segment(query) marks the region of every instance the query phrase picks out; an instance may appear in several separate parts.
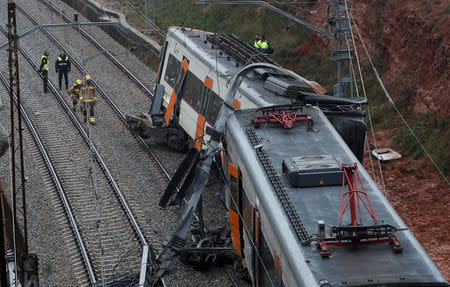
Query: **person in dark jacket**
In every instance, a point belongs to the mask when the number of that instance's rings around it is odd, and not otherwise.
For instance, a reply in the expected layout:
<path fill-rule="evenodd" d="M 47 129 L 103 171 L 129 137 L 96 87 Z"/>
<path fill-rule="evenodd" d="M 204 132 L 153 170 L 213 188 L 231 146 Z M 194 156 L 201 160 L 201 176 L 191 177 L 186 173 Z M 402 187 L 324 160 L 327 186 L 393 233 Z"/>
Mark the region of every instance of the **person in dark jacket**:
<path fill-rule="evenodd" d="M 62 81 L 62 77 L 64 76 L 66 89 L 68 89 L 68 72 L 70 72 L 71 66 L 68 56 L 66 56 L 64 51 L 61 51 L 61 52 L 57 59 L 55 63 L 55 69 L 59 74 L 59 89 L 61 90 Z"/>

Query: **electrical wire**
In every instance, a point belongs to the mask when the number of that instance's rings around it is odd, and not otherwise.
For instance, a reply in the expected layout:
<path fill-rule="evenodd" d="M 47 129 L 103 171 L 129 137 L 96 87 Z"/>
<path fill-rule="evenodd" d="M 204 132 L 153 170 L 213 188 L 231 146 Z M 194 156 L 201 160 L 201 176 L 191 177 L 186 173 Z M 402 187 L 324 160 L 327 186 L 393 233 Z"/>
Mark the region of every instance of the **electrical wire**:
<path fill-rule="evenodd" d="M 406 120 L 398 109 L 382 81 L 380 76 L 371 58 L 367 48 L 361 35 L 361 34 L 352 14 L 348 14 L 351 18 L 362 44 L 372 68 L 373 71 L 383 91 L 385 96 L 391 105 L 392 105 L 396 112 L 415 139 L 434 166 L 438 171 L 446 183 L 450 186 L 450 183 L 442 171 L 433 159 L 427 150 L 421 142 Z"/>
<path fill-rule="evenodd" d="M 98 201 L 98 197 L 96 181 L 95 170 L 95 165 L 94 154 L 91 146 L 89 149 L 89 154 L 91 161 L 91 170 L 90 174 L 93 190 L 96 217 L 97 227 L 98 242 L 98 246 L 100 257 L 100 265 L 102 286 L 106 286 L 105 270 L 104 263 L 104 257 L 102 243 L 102 233 L 100 217 L 100 209 Z M 90 121 L 90 111 L 89 102 L 85 102 L 85 109 L 86 107 L 88 125 L 87 131 L 88 139 L 91 140 Z M 82 64 L 81 71 L 83 76 L 83 71 L 87 73 L 85 69 L 85 59 L 86 58 L 82 57 Z M 83 46 L 83 42 L 81 39 L 80 43 L 81 53 L 82 56 L 85 55 Z M 85 86 L 84 101 L 89 96 L 87 92 L 86 81 L 85 82 Z M 80 38 L 83 39 L 81 32 L 81 27 L 78 26 L 79 34 Z"/>
<path fill-rule="evenodd" d="M 347 17 L 349 21 L 350 33 L 352 41 L 359 73 L 361 84 L 362 89 L 364 97 L 367 101 L 367 96 L 364 81 L 364 79 L 362 75 L 362 71 L 360 63 L 358 51 L 351 24 L 350 19 L 350 13 L 348 8 L 347 1 L 345 1 L 345 6 Z M 367 112 L 371 129 L 371 133 L 373 142 L 374 142 L 375 150 L 378 150 L 375 134 L 373 122 L 369 104 L 367 107 Z M 387 192 L 383 172 L 381 163 L 380 159 L 376 156 L 378 165 L 383 192 L 387 199 Z M 369 146 L 367 139 L 367 146 L 369 153 L 369 159 L 372 170 L 372 174 L 376 180 L 376 175 L 375 173 Z M 346 34 L 347 45 L 349 46 L 349 40 Z M 365 137 L 367 138 L 367 133 Z"/>

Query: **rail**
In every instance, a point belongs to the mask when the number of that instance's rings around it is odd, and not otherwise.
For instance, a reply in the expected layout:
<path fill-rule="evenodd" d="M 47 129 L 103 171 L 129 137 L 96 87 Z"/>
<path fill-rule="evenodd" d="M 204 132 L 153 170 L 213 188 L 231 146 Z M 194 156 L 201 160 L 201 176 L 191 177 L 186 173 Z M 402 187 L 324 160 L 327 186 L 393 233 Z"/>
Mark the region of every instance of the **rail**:
<path fill-rule="evenodd" d="M 60 104 L 67 114 L 86 144 L 91 150 L 94 157 L 100 166 L 109 183 L 114 191 L 132 226 L 143 246 L 148 246 L 148 243 L 134 217 L 123 195 L 105 163 L 86 132 L 85 131 L 70 108 L 51 81 L 49 81 L 48 84 L 52 92 Z M 39 72 L 39 68 L 36 63 L 34 63 L 30 55 L 19 45 L 18 48 L 30 65 L 41 78 L 42 76 Z M 87 257 L 82 253 L 91 283 L 95 283 L 96 281 L 95 276 L 92 270 L 92 267 Z M 7 33 L 3 26 L 0 29 L 6 36 Z M 22 8 L 17 8 L 25 15 L 27 14 Z M 80 249 L 86 251 L 84 246 L 79 245 Z M 70 213 L 72 217 L 74 215 Z"/>
<path fill-rule="evenodd" d="M 81 254 L 89 277 L 92 282 L 96 283 L 95 275 L 90 262 L 87 252 L 77 225 L 71 208 L 64 190 L 61 184 L 57 173 L 43 144 L 37 131 L 28 115 L 23 107 L 20 107 L 20 112 L 42 156 L 56 188 L 63 204 L 64 208 L 80 249 Z M 2 73 L 0 73 L 0 79 L 5 87 L 10 91 L 10 86 L 8 82 Z M 17 98 L 14 92 L 14 100 L 17 105 Z"/>
<path fill-rule="evenodd" d="M 125 75 L 131 79 L 150 99 L 153 99 L 154 97 L 153 93 L 140 81 L 122 64 L 108 51 L 99 43 L 95 39 L 82 29 L 78 27 L 72 27 L 75 29 L 79 30 L 82 36 L 84 37 L 95 46 L 112 62 L 121 70 L 123 71 Z M 59 15 L 60 13 L 58 10 L 58 8 L 48 1 L 44 0 L 38 0 L 45 5 L 51 10 L 55 13 Z M 61 14 L 61 16 L 67 23 L 72 23 L 69 17 L 68 18 L 65 14 Z"/>

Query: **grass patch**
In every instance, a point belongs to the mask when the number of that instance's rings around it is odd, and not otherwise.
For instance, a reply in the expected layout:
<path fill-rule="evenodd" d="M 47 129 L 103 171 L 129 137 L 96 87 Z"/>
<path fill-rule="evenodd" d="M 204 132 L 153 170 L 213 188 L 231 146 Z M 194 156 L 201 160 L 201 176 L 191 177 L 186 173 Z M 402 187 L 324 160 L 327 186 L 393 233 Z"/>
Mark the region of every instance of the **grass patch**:
<path fill-rule="evenodd" d="M 448 145 L 450 136 L 449 127 L 450 119 L 437 116 L 433 113 L 420 113 L 410 124 L 411 128 L 427 150 L 429 151 L 432 157 L 444 173 L 447 176 L 450 172 L 450 150 L 448 149 Z M 406 154 L 414 159 L 419 159 L 424 156 L 424 152 L 422 148 L 406 126 L 403 126 L 397 130 L 393 137 L 395 143 L 401 146 Z"/>

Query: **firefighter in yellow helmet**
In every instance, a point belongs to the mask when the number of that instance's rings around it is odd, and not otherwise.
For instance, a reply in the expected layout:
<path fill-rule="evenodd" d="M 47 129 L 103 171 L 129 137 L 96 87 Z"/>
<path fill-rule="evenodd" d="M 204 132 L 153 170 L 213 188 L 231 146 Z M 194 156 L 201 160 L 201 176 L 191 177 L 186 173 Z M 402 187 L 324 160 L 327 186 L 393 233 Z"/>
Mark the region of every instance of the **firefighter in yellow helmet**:
<path fill-rule="evenodd" d="M 82 80 L 78 79 L 77 78 L 75 85 L 74 85 L 70 88 L 67 91 L 72 100 L 72 107 L 73 111 L 76 111 L 78 100 L 80 97 L 80 92 L 81 92 L 83 88 L 82 84 Z"/>
<path fill-rule="evenodd" d="M 80 99 L 81 104 L 83 113 L 83 118 L 84 122 L 86 122 L 88 117 L 88 108 L 89 110 L 89 123 L 93 124 L 97 123 L 96 122 L 94 114 L 94 107 L 97 102 L 98 98 L 98 94 L 97 90 L 93 84 L 92 79 L 90 75 L 86 75 L 85 80 L 85 85 L 83 89 L 81 90 Z"/>

